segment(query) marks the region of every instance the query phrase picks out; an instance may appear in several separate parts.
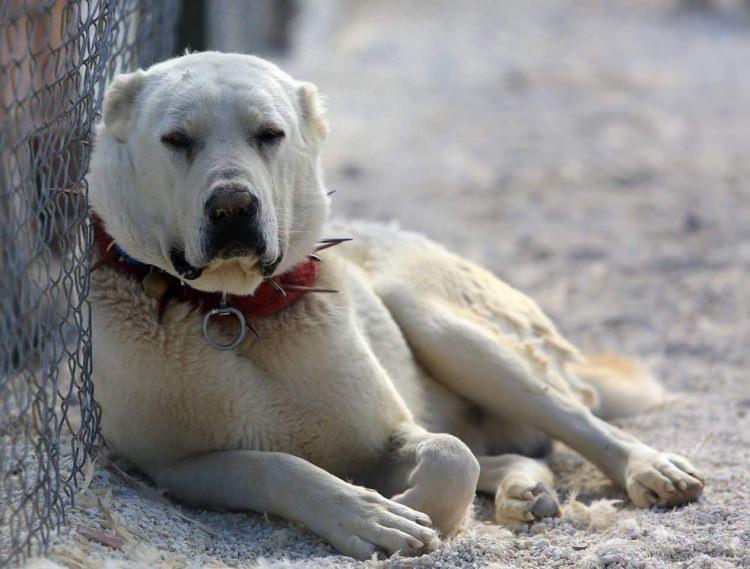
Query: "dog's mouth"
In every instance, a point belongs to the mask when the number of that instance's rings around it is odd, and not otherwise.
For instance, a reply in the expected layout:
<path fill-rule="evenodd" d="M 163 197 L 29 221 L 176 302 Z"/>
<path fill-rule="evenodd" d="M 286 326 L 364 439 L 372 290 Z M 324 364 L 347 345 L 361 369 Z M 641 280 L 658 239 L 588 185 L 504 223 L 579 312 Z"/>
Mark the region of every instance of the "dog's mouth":
<path fill-rule="evenodd" d="M 170 260 L 175 270 L 180 277 L 185 280 L 194 280 L 200 277 L 203 273 L 205 267 L 195 267 L 187 261 L 184 250 L 173 249 L 170 253 Z"/>
<path fill-rule="evenodd" d="M 187 261 L 184 250 L 173 249 L 170 254 L 170 260 L 176 272 L 182 279 L 190 281 L 195 280 L 202 276 L 205 271 L 218 272 L 228 267 L 239 268 L 247 274 L 259 269 L 263 277 L 271 277 L 284 256 L 280 253 L 275 259 L 267 261 L 254 255 L 248 255 L 249 251 L 245 248 L 231 248 L 223 251 L 205 266 L 197 268 Z"/>

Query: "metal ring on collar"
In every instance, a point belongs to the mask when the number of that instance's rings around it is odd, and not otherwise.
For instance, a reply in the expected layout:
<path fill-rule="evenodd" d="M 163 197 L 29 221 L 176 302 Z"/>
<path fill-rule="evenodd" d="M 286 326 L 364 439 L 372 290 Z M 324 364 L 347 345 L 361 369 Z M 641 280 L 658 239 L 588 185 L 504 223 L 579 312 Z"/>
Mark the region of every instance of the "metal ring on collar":
<path fill-rule="evenodd" d="M 223 306 L 209 310 L 205 315 L 203 319 L 202 328 L 203 334 L 207 342 L 219 350 L 230 350 L 235 348 L 244 340 L 246 333 L 247 325 L 245 317 L 241 311 L 232 307 Z M 208 326 L 211 319 L 216 316 L 235 316 L 239 322 L 240 328 L 238 335 L 233 341 L 225 344 L 219 342 L 212 337 L 208 330 Z"/>

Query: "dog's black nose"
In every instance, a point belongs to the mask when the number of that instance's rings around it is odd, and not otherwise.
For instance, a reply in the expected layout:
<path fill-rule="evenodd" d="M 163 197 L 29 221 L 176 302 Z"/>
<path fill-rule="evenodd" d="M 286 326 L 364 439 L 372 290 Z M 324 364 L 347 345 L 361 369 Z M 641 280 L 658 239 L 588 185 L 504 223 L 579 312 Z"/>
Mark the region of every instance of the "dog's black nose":
<path fill-rule="evenodd" d="M 261 225 L 260 204 L 256 194 L 246 186 L 225 184 L 214 188 L 205 205 L 206 216 L 209 221 L 205 235 L 205 249 L 209 259 L 217 257 L 226 259 L 251 255 L 262 256 L 267 249 Z"/>
<path fill-rule="evenodd" d="M 254 218 L 258 212 L 258 198 L 248 189 L 241 186 L 221 186 L 214 189 L 206 203 L 206 212 L 213 223 L 228 218 Z"/>

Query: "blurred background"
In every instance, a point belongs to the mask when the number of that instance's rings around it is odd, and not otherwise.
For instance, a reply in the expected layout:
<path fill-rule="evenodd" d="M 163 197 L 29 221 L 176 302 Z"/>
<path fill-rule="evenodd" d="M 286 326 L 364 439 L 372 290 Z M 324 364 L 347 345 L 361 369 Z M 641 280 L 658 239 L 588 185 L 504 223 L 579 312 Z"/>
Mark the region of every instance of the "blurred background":
<path fill-rule="evenodd" d="M 629 346 L 633 352 L 657 356 L 675 353 L 700 359 L 701 368 L 716 358 L 744 359 L 748 338 L 747 270 L 750 266 L 750 160 L 750 2 L 725 0 L 498 1 L 400 0 L 228 0 L 202 3 L 188 0 L 179 27 L 181 48 L 250 52 L 267 56 L 297 77 L 315 82 L 327 97 L 332 132 L 323 154 L 328 183 L 335 193 L 335 214 L 398 222 L 404 227 L 421 231 L 496 271 L 515 285 L 533 294 L 565 329 L 593 348 Z M 673 379 L 682 386 L 703 384 L 704 378 L 679 375 Z"/>

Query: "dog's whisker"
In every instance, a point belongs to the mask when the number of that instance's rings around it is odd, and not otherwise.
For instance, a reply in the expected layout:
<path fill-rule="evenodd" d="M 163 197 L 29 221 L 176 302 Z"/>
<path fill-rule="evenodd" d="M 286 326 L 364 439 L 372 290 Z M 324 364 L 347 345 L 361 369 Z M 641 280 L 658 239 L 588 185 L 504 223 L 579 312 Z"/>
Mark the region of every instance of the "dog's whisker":
<path fill-rule="evenodd" d="M 321 262 L 322 260 L 322 258 L 317 255 L 313 253 L 308 254 L 308 258 L 312 260 L 317 262 Z"/>
<path fill-rule="evenodd" d="M 333 190 L 331 190 L 327 192 L 327 196 L 331 196 L 335 193 L 336 193 L 337 190 L 335 189 Z"/>

